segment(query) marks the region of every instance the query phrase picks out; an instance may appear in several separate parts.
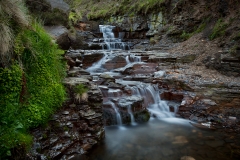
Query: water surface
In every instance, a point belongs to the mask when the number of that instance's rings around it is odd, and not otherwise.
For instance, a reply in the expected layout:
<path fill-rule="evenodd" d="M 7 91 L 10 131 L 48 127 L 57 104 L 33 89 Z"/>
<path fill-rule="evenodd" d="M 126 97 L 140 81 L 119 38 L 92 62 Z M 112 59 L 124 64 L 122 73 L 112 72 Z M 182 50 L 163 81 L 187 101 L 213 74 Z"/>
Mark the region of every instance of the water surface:
<path fill-rule="evenodd" d="M 124 127 L 115 126 L 105 127 L 106 133 L 106 138 L 100 145 L 96 146 L 93 150 L 89 155 L 91 160 L 179 160 L 183 156 L 191 156 L 198 160 L 229 160 L 233 159 L 230 154 L 229 144 L 225 143 L 223 134 L 219 132 L 215 131 L 207 131 L 198 129 L 193 126 L 186 120 L 176 118 L 154 119 L 152 118 L 148 123 L 140 124 L 132 126 L 122 126 Z"/>

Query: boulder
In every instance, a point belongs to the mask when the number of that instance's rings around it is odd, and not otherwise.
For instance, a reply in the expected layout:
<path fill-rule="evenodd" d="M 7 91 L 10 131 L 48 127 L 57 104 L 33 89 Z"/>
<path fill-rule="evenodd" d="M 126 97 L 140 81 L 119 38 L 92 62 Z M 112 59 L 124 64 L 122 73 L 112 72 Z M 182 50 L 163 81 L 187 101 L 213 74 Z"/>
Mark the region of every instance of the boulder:
<path fill-rule="evenodd" d="M 120 56 L 117 56 L 113 58 L 114 59 L 109 60 L 103 65 L 105 69 L 106 68 L 108 70 L 110 70 L 126 66 L 127 62 L 126 64 L 126 59 L 124 57 Z"/>
<path fill-rule="evenodd" d="M 49 33 L 52 38 L 55 39 L 56 43 L 58 44 L 60 48 L 64 50 L 68 50 L 70 46 L 70 41 L 68 37 L 68 29 L 66 27 L 59 25 L 57 26 L 45 26 L 44 28 L 47 32 L 48 33 Z"/>

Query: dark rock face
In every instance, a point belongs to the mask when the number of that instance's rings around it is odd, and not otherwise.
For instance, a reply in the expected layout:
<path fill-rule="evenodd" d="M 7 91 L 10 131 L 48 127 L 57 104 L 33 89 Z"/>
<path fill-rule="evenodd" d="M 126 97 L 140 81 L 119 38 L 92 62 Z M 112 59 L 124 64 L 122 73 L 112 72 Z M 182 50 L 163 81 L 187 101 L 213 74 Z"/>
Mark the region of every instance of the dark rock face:
<path fill-rule="evenodd" d="M 236 76 L 240 76 L 240 59 L 238 57 L 234 57 L 227 53 L 223 53 L 219 52 L 221 53 L 217 53 L 212 56 L 208 56 L 203 62 L 204 62 L 206 67 L 213 69 L 215 69 L 224 74 L 227 75 L 232 76 L 230 75 Z"/>
<path fill-rule="evenodd" d="M 38 16 L 39 19 L 43 19 L 44 25 L 50 26 L 55 25 L 62 25 L 67 26 L 68 24 L 68 15 L 69 5 L 62 0 L 40 0 L 36 1 L 30 0 L 26 0 L 26 3 L 31 13 L 33 13 L 33 15 Z M 41 16 L 41 17 L 39 16 L 40 14 Z"/>
<path fill-rule="evenodd" d="M 68 29 L 66 27 L 62 26 L 46 26 L 44 27 L 47 32 L 55 39 L 57 44 L 58 44 L 61 49 L 65 50 L 69 49 L 70 45 L 70 41 L 68 37 Z"/>

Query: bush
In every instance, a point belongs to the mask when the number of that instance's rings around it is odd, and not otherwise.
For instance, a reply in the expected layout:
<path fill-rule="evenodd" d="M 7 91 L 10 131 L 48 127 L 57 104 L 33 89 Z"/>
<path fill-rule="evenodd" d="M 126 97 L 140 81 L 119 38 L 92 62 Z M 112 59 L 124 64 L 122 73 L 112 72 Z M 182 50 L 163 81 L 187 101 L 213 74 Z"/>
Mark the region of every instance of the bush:
<path fill-rule="evenodd" d="M 26 150 L 31 144 L 31 137 L 28 133 L 28 130 L 41 124 L 46 122 L 51 114 L 60 106 L 65 99 L 65 90 L 62 84 L 62 79 L 65 74 L 65 66 L 61 59 L 61 55 L 64 51 L 59 50 L 56 44 L 52 42 L 50 37 L 43 29 L 40 24 L 34 21 L 31 25 L 32 29 L 21 29 L 15 39 L 15 57 L 10 68 L 0 68 L 0 91 L 1 89 L 0 98 L 0 143 L 1 147 L 0 152 L 0 157 L 3 158 L 11 155 L 14 150 L 12 148 L 19 148 Z"/>

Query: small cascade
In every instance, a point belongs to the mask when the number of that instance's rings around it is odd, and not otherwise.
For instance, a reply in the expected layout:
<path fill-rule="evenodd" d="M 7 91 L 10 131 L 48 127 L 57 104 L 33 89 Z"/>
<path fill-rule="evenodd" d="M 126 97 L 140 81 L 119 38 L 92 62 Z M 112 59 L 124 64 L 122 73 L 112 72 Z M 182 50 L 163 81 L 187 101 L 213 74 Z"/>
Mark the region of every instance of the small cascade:
<path fill-rule="evenodd" d="M 128 50 L 130 49 L 129 43 L 123 42 L 122 42 L 121 38 L 123 38 L 123 36 L 121 33 L 120 36 L 117 38 L 115 38 L 113 31 L 113 30 L 115 27 L 116 26 L 106 25 L 99 25 L 100 31 L 102 34 L 103 32 L 104 44 L 102 46 L 103 51 L 104 49 L 111 50 L 117 49 Z"/>
<path fill-rule="evenodd" d="M 141 56 L 131 55 L 130 55 L 126 56 L 125 60 L 126 58 L 126 63 L 129 64 L 136 62 L 141 62 Z"/>
<path fill-rule="evenodd" d="M 110 102 L 106 102 L 110 104 L 116 113 L 117 124 L 120 126 L 122 126 L 122 119 L 117 107 L 116 106 L 113 102 L 109 101 Z"/>
<path fill-rule="evenodd" d="M 86 69 L 86 71 L 90 72 L 91 74 L 94 73 L 102 73 L 103 69 L 104 70 L 102 66 L 106 61 L 108 56 L 107 53 L 105 53 L 103 58 L 97 62 L 92 65 L 92 66 Z"/>
<path fill-rule="evenodd" d="M 154 116 L 161 118 L 166 117 L 173 117 L 173 115 L 170 111 L 169 107 L 166 102 L 161 100 L 159 95 L 159 91 L 157 87 L 158 86 L 153 86 L 149 84 L 141 84 L 131 87 L 132 94 L 135 95 L 142 96 L 144 99 L 144 104 Z"/>
<path fill-rule="evenodd" d="M 133 113 L 132 112 L 131 105 L 128 105 L 127 108 L 129 114 L 131 119 L 131 125 L 136 125 L 135 119 Z"/>
<path fill-rule="evenodd" d="M 108 97 L 118 97 L 122 96 L 122 91 L 119 89 L 109 89 L 108 92 Z"/>

